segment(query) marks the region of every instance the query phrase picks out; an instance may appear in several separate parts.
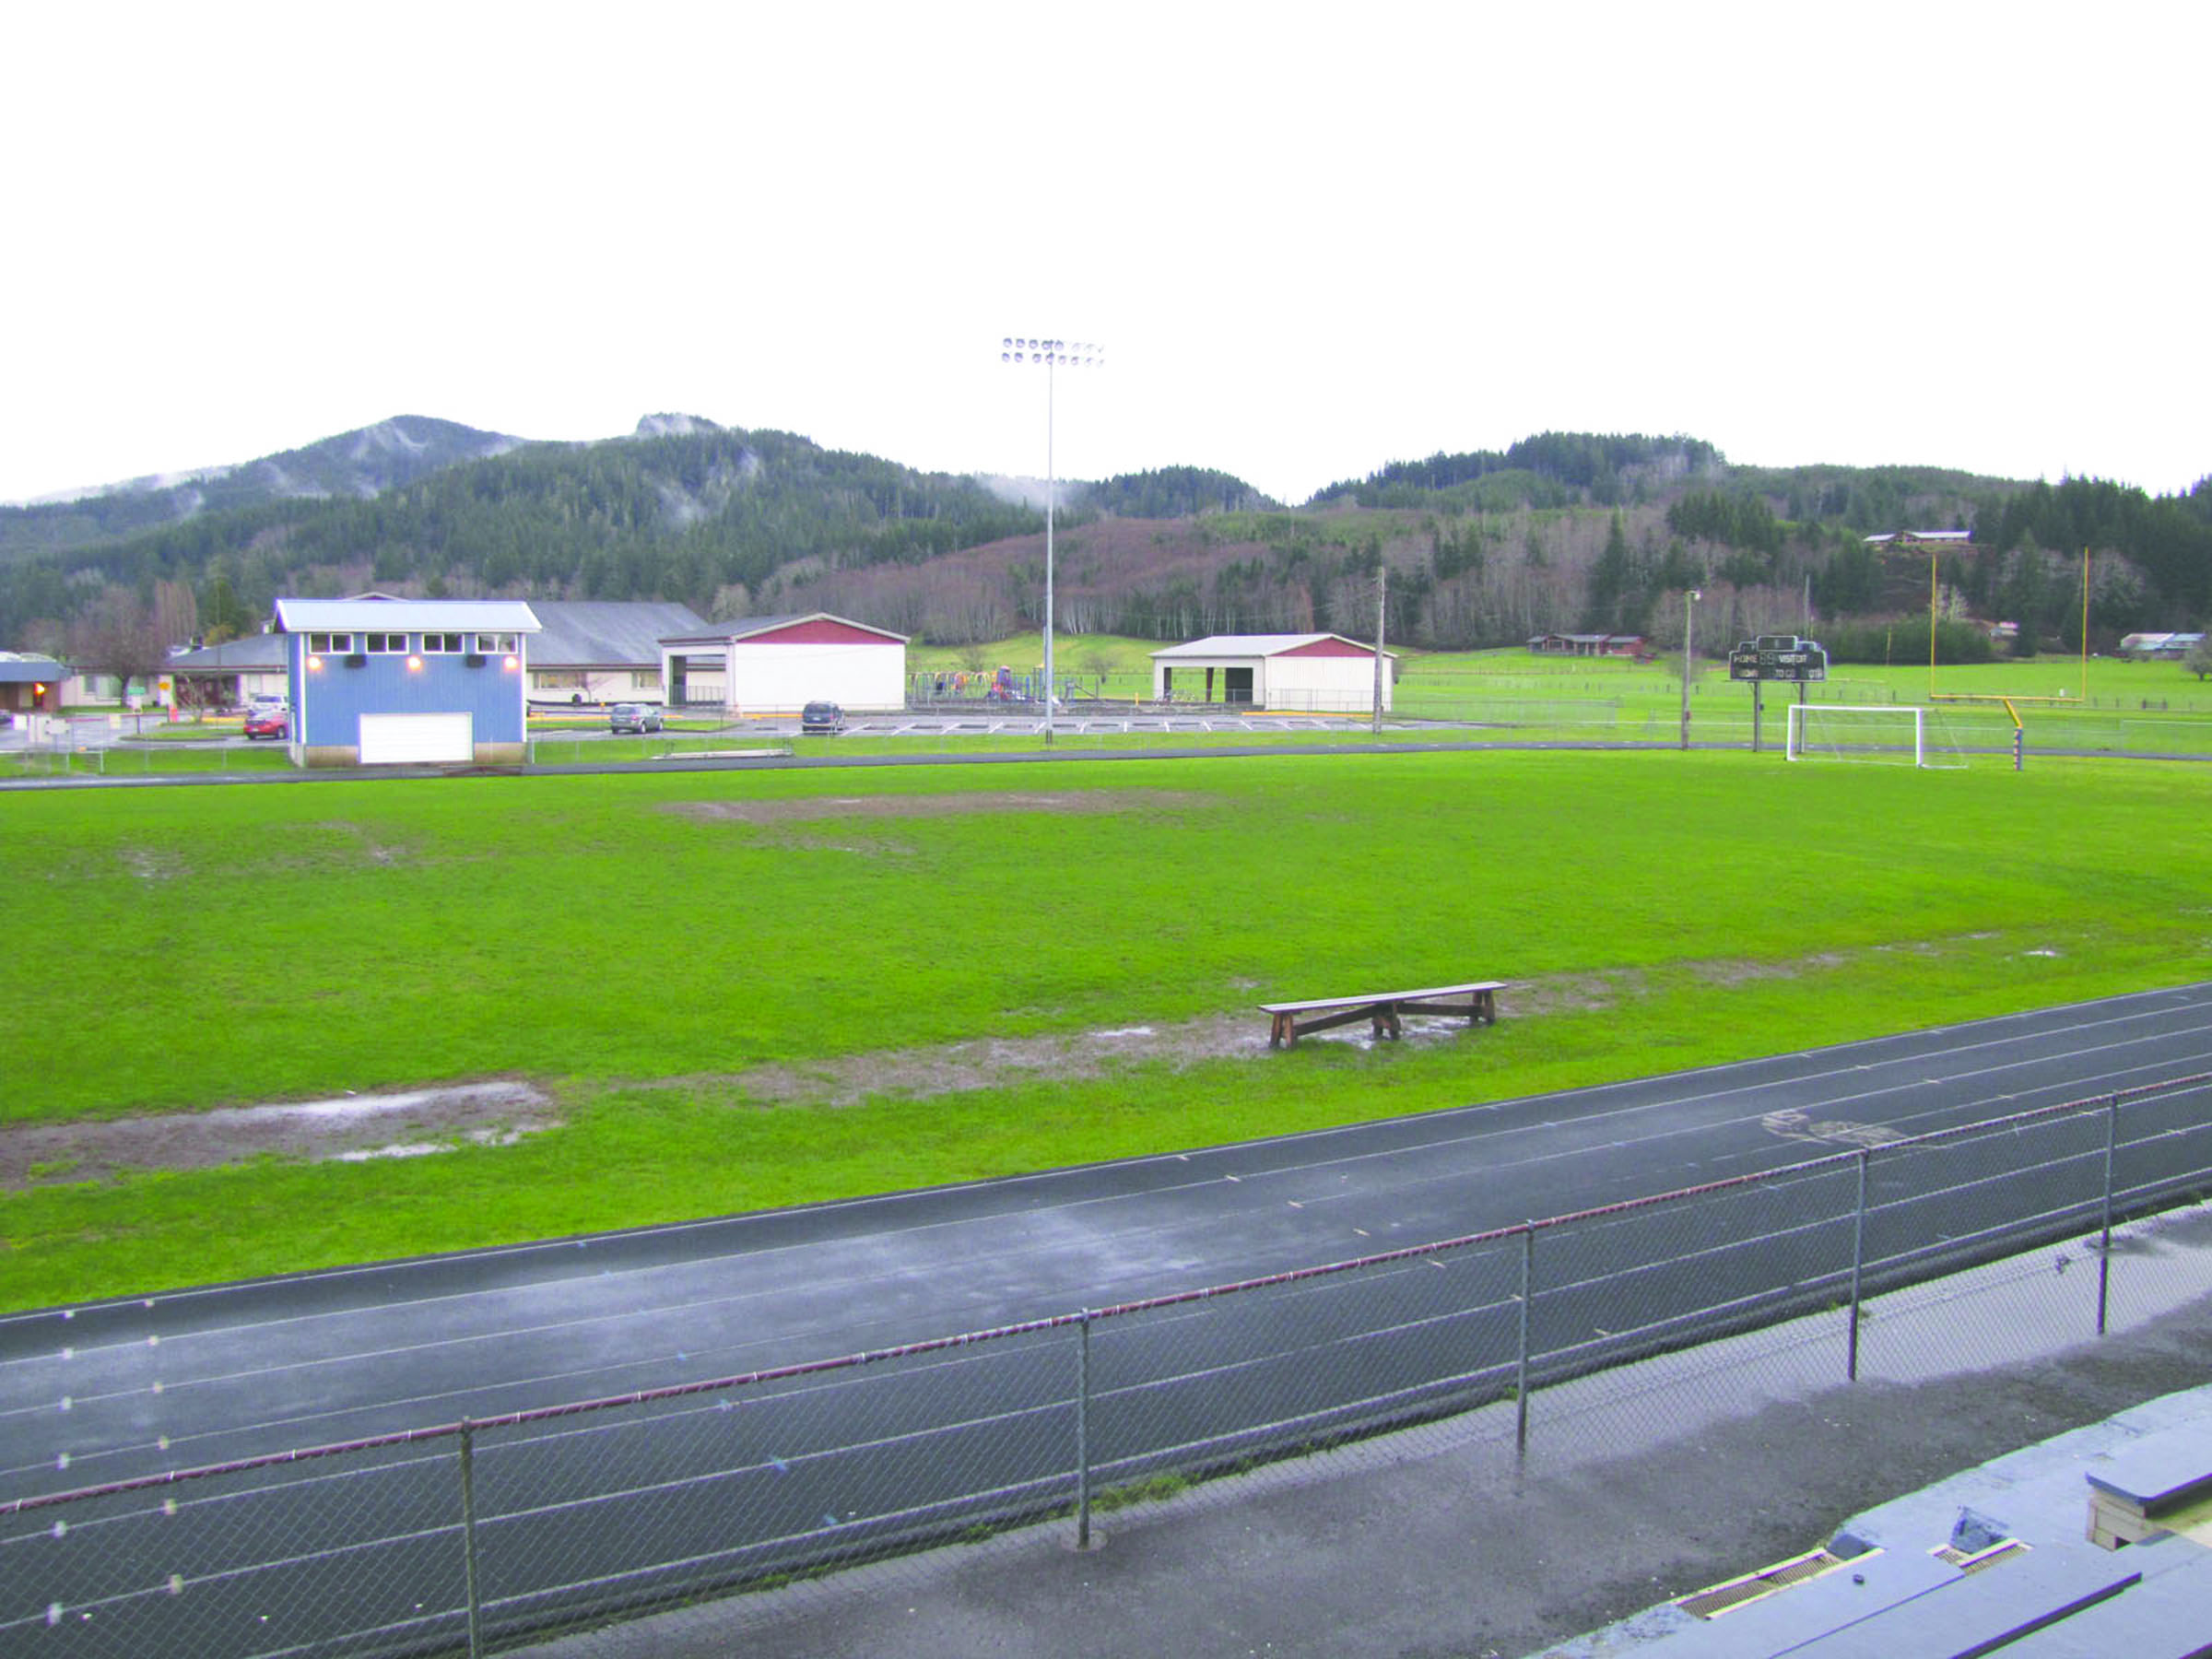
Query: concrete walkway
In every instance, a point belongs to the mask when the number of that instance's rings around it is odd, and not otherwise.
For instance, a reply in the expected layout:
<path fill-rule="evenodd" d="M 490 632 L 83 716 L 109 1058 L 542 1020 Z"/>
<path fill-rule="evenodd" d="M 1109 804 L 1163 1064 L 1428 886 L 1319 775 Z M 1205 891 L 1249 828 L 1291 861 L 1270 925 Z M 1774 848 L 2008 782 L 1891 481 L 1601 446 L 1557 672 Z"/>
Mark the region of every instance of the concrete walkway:
<path fill-rule="evenodd" d="M 2048 1251 L 1878 1300 L 1863 1328 L 1860 1381 L 1842 1383 L 1836 1316 L 1811 1319 L 1544 1391 L 1534 1397 L 1528 1457 L 1517 1462 L 1510 1404 L 1102 1515 L 1103 1544 L 1078 1553 L 1068 1524 L 1052 1524 L 570 1637 L 530 1650 L 547 1659 L 686 1659 L 741 1652 L 757 1659 L 832 1659 L 836 1656 L 1084 1654 L 1087 1659 L 1229 1659 L 1251 1655 L 1614 1659 L 1692 1625 L 1671 1599 L 1821 1545 L 1845 1524 L 1920 1548 L 1946 1542 L 1963 1505 L 2022 1535 L 2080 1535 L 2087 1505 L 2081 1462 L 2142 1435 L 2212 1415 L 2212 1213 L 2198 1209 L 2135 1230 L 2119 1249 L 2111 1335 L 2092 1337 L 2094 1263 Z"/>

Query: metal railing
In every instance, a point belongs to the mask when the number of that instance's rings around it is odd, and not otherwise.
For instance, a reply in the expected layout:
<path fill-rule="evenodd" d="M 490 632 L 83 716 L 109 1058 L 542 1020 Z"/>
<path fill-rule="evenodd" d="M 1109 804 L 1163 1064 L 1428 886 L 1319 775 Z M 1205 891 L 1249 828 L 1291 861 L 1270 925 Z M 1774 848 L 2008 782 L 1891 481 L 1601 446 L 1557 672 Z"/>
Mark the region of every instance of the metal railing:
<path fill-rule="evenodd" d="M 2043 1316 L 2082 1339 L 2106 1331 L 2130 1273 L 2150 1277 L 2158 1215 L 2212 1190 L 2212 1073 L 1901 1139 L 1843 1125 L 1770 1124 L 1781 1132 L 1862 1134 L 1870 1143 L 1775 1170 L 1557 1218 L 1162 1296 L 1058 1312 L 993 1328 L 546 1408 L 480 1418 L 0 1502 L 0 1650 L 12 1654 L 370 1654 L 490 1651 L 700 1596 L 762 1589 L 1042 1521 L 1066 1526 L 1082 1546 L 1101 1510 L 1393 1430 L 1436 1429 L 1484 1410 L 1522 1455 L 1545 1422 L 1544 1402 L 1620 1377 L 1627 1407 L 1648 1418 L 1679 1411 L 1698 1375 L 1651 1376 L 1721 1338 L 1772 1340 L 1847 1381 L 1871 1367 L 1962 1356 L 1974 1329 L 1957 1291 L 1908 1354 L 1906 1310 L 1966 1270 L 2027 1288 Z"/>

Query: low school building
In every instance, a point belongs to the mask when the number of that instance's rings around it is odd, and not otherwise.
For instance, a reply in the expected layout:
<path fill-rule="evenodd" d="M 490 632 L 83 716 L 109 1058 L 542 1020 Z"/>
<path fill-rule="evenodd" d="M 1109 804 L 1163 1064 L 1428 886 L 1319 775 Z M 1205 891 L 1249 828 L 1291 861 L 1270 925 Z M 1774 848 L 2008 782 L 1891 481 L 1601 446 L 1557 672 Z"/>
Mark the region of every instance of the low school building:
<path fill-rule="evenodd" d="M 1152 653 L 1155 700 L 1181 702 L 1230 704 L 1286 712 L 1367 712 L 1374 707 L 1376 648 L 1334 633 L 1212 636 Z M 1385 652 L 1382 690 L 1383 711 L 1391 709 L 1396 664 L 1394 654 Z"/>
<path fill-rule="evenodd" d="M 291 759 L 302 767 L 400 764 L 518 764 L 526 757 L 526 651 L 540 625 L 528 604 L 518 601 L 404 600 L 379 597 L 333 600 L 279 598 L 275 606 L 275 630 L 286 639 Z"/>
<path fill-rule="evenodd" d="M 530 601 L 542 630 L 529 644 L 528 698 L 535 703 L 575 706 L 668 700 L 660 641 L 666 636 L 691 634 L 708 626 L 688 606 L 674 602 Z"/>

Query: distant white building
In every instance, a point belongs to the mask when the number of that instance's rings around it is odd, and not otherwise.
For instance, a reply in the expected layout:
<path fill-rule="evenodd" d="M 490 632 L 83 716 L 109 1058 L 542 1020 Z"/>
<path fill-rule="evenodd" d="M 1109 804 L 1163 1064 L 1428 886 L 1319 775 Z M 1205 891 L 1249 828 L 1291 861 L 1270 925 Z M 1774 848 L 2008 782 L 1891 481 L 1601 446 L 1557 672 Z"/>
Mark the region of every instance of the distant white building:
<path fill-rule="evenodd" d="M 1864 538 L 1865 545 L 1906 547 L 1924 545 L 1941 546 L 1964 546 L 1971 543 L 1971 532 L 1967 530 L 1932 530 L 1928 531 L 1901 531 L 1868 535 Z"/>
<path fill-rule="evenodd" d="M 896 711 L 905 708 L 907 637 L 822 612 L 721 621 L 665 637 L 659 641 L 668 703 L 673 706 L 709 704 L 749 713 L 796 713 L 809 701 L 833 701 L 851 711 Z"/>
<path fill-rule="evenodd" d="M 1237 704 L 1280 712 L 1362 712 L 1373 708 L 1376 649 L 1335 633 L 1212 636 L 1152 653 L 1155 699 L 1202 703 Z M 1385 712 L 1391 708 L 1395 665 L 1394 653 L 1383 653 L 1382 700 Z"/>
<path fill-rule="evenodd" d="M 2119 655 L 2142 659 L 2179 660 L 2187 656 L 2206 637 L 2202 632 L 2137 632 L 2124 637 L 2118 647 Z"/>

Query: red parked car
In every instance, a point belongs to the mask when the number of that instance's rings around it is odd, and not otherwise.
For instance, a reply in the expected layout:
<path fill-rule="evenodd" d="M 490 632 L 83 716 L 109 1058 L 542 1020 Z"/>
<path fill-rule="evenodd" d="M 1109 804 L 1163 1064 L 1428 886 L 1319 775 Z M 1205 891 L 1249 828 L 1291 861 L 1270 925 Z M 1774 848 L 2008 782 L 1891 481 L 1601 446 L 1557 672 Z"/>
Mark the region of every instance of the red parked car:
<path fill-rule="evenodd" d="M 245 736 L 250 740 L 265 737 L 282 740 L 288 737 L 288 712 L 281 708 L 254 710 L 246 716 L 243 728 Z"/>

